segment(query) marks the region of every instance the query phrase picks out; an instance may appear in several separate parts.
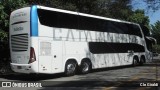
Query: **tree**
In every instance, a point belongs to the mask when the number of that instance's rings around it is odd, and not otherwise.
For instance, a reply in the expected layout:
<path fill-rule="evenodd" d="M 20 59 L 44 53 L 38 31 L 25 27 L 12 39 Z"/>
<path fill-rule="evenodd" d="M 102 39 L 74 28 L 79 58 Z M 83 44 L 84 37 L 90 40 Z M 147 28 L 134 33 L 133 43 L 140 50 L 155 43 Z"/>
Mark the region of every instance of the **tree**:
<path fill-rule="evenodd" d="M 145 16 L 145 14 L 144 10 L 143 10 L 138 9 L 134 11 L 132 15 L 128 15 L 130 16 L 126 19 L 129 21 L 137 23 L 145 26 L 149 28 L 150 30 L 149 21 L 149 17 L 147 16 Z"/>
<path fill-rule="evenodd" d="M 114 3 L 113 0 L 112 1 L 110 4 L 110 5 L 107 6 L 108 10 L 109 14 L 110 12 L 111 18 L 121 19 L 122 20 L 126 20 L 129 15 L 132 14 L 132 7 L 130 3 L 132 2 L 129 0 L 114 0 Z"/>
<path fill-rule="evenodd" d="M 0 41 L 1 45 L 0 46 L 0 50 L 4 50 L 1 52 L 0 51 L 0 55 L 3 55 L 0 57 L 5 56 L 7 56 L 4 58 L 9 58 L 9 44 L 8 40 L 9 24 L 9 18 L 12 11 L 21 7 L 25 7 L 23 6 L 27 5 L 25 1 L 24 3 L 24 0 L 1 0 L 0 3 Z"/>
<path fill-rule="evenodd" d="M 158 21 L 153 25 L 151 25 L 152 31 L 152 36 L 157 40 L 157 44 L 160 44 L 160 21 Z"/>
<path fill-rule="evenodd" d="M 5 41 L 7 38 L 7 34 L 4 30 L 5 26 L 6 28 L 8 24 L 8 20 L 6 20 L 6 19 L 8 15 L 5 13 L 4 8 L 4 7 L 1 3 L 0 1 L 0 27 L 1 25 L 0 30 L 0 42 Z"/>
<path fill-rule="evenodd" d="M 3 42 L 8 40 L 9 25 L 9 19 L 10 13 L 14 10 L 18 8 L 23 7 L 26 5 L 27 5 L 25 1 L 24 3 L 24 0 L 1 0 L 0 3 L 0 41 L 2 41 Z"/>

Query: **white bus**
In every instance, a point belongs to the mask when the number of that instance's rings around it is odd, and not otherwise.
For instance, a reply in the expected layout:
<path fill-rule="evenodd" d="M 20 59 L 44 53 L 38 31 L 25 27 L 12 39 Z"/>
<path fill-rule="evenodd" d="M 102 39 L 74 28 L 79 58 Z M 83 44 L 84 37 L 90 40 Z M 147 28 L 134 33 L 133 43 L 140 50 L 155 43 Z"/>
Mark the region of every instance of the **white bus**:
<path fill-rule="evenodd" d="M 148 50 L 146 49 L 146 45 L 143 33 L 139 25 L 134 23 L 108 18 L 92 15 L 76 12 L 47 7 L 36 5 L 19 9 L 12 12 L 10 18 L 10 41 L 11 63 L 11 67 L 13 71 L 21 73 L 40 73 L 51 74 L 64 72 L 67 75 L 74 75 L 77 70 L 83 74 L 88 73 L 92 69 L 118 66 L 125 65 L 131 65 L 142 64 L 150 60 L 146 58 Z"/>

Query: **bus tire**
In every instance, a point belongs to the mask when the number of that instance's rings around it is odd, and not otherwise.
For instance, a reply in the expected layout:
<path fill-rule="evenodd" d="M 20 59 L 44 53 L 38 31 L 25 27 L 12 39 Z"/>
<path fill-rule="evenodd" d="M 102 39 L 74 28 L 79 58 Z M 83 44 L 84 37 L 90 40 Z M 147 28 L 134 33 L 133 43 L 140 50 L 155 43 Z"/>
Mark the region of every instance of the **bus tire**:
<path fill-rule="evenodd" d="M 71 76 L 75 75 L 77 65 L 76 62 L 71 60 L 72 61 L 67 61 L 65 67 L 65 75 L 67 76 Z"/>
<path fill-rule="evenodd" d="M 80 67 L 80 73 L 82 74 L 86 74 L 90 72 L 91 70 L 91 62 L 87 60 L 88 61 L 82 61 Z"/>
<path fill-rule="evenodd" d="M 136 66 L 138 63 L 138 58 L 134 57 L 133 60 L 132 66 Z"/>

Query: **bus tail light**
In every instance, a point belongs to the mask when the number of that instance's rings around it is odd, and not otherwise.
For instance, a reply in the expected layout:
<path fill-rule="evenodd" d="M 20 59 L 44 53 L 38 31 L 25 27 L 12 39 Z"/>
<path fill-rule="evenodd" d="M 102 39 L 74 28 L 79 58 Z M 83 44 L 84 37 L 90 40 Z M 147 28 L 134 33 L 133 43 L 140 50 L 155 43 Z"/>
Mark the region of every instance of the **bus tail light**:
<path fill-rule="evenodd" d="M 36 62 L 36 57 L 35 52 L 33 47 L 31 47 L 30 50 L 30 58 L 28 64 L 33 63 L 35 60 Z"/>

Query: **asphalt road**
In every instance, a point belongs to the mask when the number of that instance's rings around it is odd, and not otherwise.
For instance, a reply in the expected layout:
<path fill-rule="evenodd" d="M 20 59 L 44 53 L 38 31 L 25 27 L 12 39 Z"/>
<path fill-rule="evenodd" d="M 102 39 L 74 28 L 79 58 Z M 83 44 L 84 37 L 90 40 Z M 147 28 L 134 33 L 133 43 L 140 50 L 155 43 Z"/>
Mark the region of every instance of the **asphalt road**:
<path fill-rule="evenodd" d="M 52 90 L 64 90 L 62 89 L 69 90 L 94 90 L 123 90 L 127 89 L 134 90 L 160 90 L 160 56 L 154 58 L 153 62 L 145 64 L 146 65 L 133 67 L 129 66 L 117 67 L 113 68 L 109 68 L 94 70 L 90 73 L 85 75 L 75 75 L 70 77 L 66 77 L 62 74 L 48 75 L 33 75 L 15 74 L 2 76 L 0 77 L 0 81 L 11 81 L 17 83 L 21 82 L 22 83 L 32 83 L 37 82 L 42 84 L 42 87 L 34 88 L 23 88 L 23 90 L 43 90 L 47 89 Z M 15 87 L 13 88 L 6 87 L 4 88 L 0 88 L 0 90 L 21 90 L 22 88 Z M 159 82 L 158 88 L 157 86 L 150 86 L 154 84 L 155 85 Z"/>

